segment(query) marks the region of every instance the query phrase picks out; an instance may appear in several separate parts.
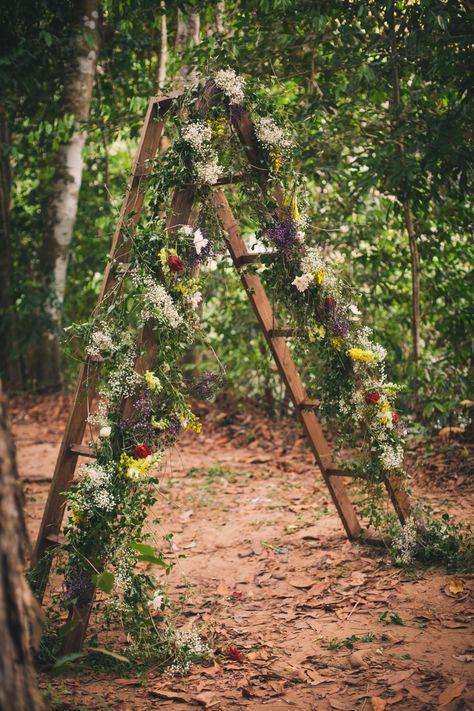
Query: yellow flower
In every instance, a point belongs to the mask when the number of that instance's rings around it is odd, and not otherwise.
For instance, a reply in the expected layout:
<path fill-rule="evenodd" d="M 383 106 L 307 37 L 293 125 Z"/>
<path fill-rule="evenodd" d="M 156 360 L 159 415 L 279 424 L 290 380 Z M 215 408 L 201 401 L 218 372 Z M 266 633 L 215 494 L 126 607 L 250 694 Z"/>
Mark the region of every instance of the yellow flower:
<path fill-rule="evenodd" d="M 285 197 L 284 202 L 284 207 L 288 209 L 291 217 L 295 221 L 299 221 L 300 215 L 298 208 L 296 195 L 292 194 L 291 196 Z"/>
<path fill-rule="evenodd" d="M 160 381 L 152 371 L 147 370 L 144 375 L 146 384 L 149 390 L 153 392 L 158 393 L 162 390 L 162 385 Z"/>
<path fill-rule="evenodd" d="M 175 285 L 174 289 L 184 297 L 187 297 L 190 291 L 189 287 L 188 287 L 181 283 Z"/>
<path fill-rule="evenodd" d="M 326 327 L 321 324 L 312 327 L 308 327 L 307 331 L 310 342 L 313 343 L 320 339 L 324 338 L 326 334 Z"/>
<path fill-rule="evenodd" d="M 282 157 L 281 155 L 278 151 L 272 150 L 269 151 L 269 156 L 273 166 L 274 169 L 277 174 L 280 170 L 282 166 Z"/>
<path fill-rule="evenodd" d="M 325 270 L 321 269 L 316 272 L 316 273 L 314 277 L 316 281 L 318 284 L 322 284 L 326 275 L 329 273 Z"/>
<path fill-rule="evenodd" d="M 208 125 L 211 129 L 214 136 L 219 137 L 223 137 L 225 134 L 226 119 L 223 116 L 214 120 L 207 120 Z"/>
<path fill-rule="evenodd" d="M 71 510 L 70 519 L 74 525 L 79 525 L 83 520 L 83 515 L 77 507 L 73 505 L 71 505 Z"/>
<path fill-rule="evenodd" d="M 166 419 L 157 420 L 153 417 L 151 421 L 151 425 L 153 428 L 161 431 L 167 429 L 169 425 L 169 421 Z"/>
<path fill-rule="evenodd" d="M 382 403 L 380 409 L 384 412 L 390 412 L 390 406 L 389 402 L 386 401 Z"/>
<path fill-rule="evenodd" d="M 341 337 L 331 337 L 331 342 L 333 346 L 336 350 L 342 350 L 342 349 L 344 345 L 344 339 Z"/>
<path fill-rule="evenodd" d="M 372 363 L 376 362 L 378 359 L 376 354 L 370 351 L 365 350 L 357 348 L 350 348 L 346 353 L 352 360 L 356 361 Z"/>
<path fill-rule="evenodd" d="M 134 480 L 146 476 L 153 462 L 151 457 L 136 459 L 123 452 L 120 458 L 119 465 L 119 473 L 126 478 Z"/>

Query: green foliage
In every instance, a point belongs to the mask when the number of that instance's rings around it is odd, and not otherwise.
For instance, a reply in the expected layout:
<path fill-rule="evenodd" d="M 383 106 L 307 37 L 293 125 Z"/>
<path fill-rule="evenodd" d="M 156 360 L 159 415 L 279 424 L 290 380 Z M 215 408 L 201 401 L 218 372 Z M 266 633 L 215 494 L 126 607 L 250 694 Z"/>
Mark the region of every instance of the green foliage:
<path fill-rule="evenodd" d="M 408 384 L 419 381 L 419 402 L 413 403 L 410 388 L 404 393 L 404 410 L 416 405 L 420 417 L 435 426 L 463 419 L 457 403 L 472 396 L 469 372 L 473 311 L 472 282 L 473 245 L 468 228 L 472 222 L 472 179 L 471 102 L 469 65 L 474 21 L 462 4 L 432 0 L 413 4 L 272 1 L 229 0 L 226 4 L 224 36 L 205 32 L 215 18 L 215 3 L 167 3 L 170 43 L 169 86 L 184 63 L 208 68 L 209 63 L 230 63 L 242 73 L 262 75 L 271 84 L 272 100 L 298 136 L 298 160 L 310 196 L 309 207 L 312 225 L 343 256 L 347 278 L 360 292 L 367 316 L 390 355 L 392 377 Z M 14 300 L 20 324 L 22 358 L 47 323 L 39 262 L 42 239 L 46 229 L 52 159 L 59 142 L 71 129 L 70 119 L 61 112 L 65 60 L 70 50 L 68 32 L 73 4 L 43 1 L 12 6 L 5 17 L 8 34 L 0 64 L 0 81 L 12 137 L 8 151 L 13 171 L 12 240 L 14 271 Z M 90 314 L 97 293 L 148 96 L 154 93 L 159 49 L 160 3 L 141 0 L 137 3 L 105 1 L 101 4 L 101 49 L 90 120 L 80 204 L 69 268 L 64 325 Z M 210 312 L 206 321 L 212 329 L 211 343 L 223 347 L 229 387 L 244 394 L 251 372 L 250 393 L 262 396 L 267 408 L 276 412 L 283 396 L 236 282 L 223 268 L 215 302 L 226 306 Z M 402 200 L 410 201 L 415 219 L 421 263 L 422 357 L 417 371 L 411 361 L 410 257 L 403 219 Z M 173 50 L 177 8 L 199 8 L 203 30 L 201 43 L 180 54 Z M 401 97 L 399 113 L 393 107 L 393 56 L 389 28 L 389 12 L 394 8 Z M 247 339 L 232 318 L 234 308 L 251 335 Z M 404 146 L 403 162 L 398 152 L 399 142 Z M 246 223 L 245 207 L 238 216 Z"/>

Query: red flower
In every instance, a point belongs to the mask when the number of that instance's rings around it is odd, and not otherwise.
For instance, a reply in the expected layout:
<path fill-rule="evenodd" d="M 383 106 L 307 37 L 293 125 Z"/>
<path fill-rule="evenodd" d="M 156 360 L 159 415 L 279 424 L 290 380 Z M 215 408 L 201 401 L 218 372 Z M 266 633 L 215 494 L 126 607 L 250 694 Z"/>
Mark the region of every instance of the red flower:
<path fill-rule="evenodd" d="M 326 308 L 331 310 L 335 308 L 336 304 L 336 299 L 335 299 L 332 297 L 326 297 L 324 303 Z"/>
<path fill-rule="evenodd" d="M 380 399 L 380 394 L 379 394 L 375 392 L 371 392 L 367 394 L 366 393 L 365 400 L 367 404 L 373 404 L 377 403 Z"/>
<path fill-rule="evenodd" d="M 168 258 L 168 265 L 172 272 L 178 273 L 183 271 L 184 269 L 184 264 L 181 258 L 175 255 L 170 255 Z"/>
<path fill-rule="evenodd" d="M 152 452 L 148 446 L 144 444 L 139 444 L 135 447 L 134 452 L 134 457 L 136 458 L 143 459 L 151 455 L 153 453 Z"/>
<path fill-rule="evenodd" d="M 237 647 L 230 647 L 227 651 L 226 656 L 230 659 L 234 661 L 243 662 L 244 660 L 244 655 L 239 651 Z"/>
<path fill-rule="evenodd" d="M 393 421 L 397 426 L 399 423 L 399 416 L 397 412 L 395 410 L 393 413 L 392 411 L 392 417 Z"/>

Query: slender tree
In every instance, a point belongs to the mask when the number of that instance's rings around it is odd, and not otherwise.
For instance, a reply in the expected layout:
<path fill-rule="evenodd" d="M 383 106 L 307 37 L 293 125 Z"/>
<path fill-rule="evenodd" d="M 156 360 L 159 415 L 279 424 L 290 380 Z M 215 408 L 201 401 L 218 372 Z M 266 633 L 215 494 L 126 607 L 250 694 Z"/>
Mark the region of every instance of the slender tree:
<path fill-rule="evenodd" d="M 51 329 L 42 337 L 34 368 L 38 385 L 41 389 L 59 387 L 62 380 L 59 341 L 61 322 L 61 308 L 64 300 L 67 268 L 77 211 L 83 170 L 83 152 L 87 135 L 85 125 L 89 117 L 99 45 L 98 18 L 98 0 L 82 0 L 76 4 L 71 36 L 70 64 L 66 69 L 64 88 L 64 112 L 73 116 L 74 126 L 69 139 L 60 146 L 56 155 L 52 190 L 48 210 L 48 225 L 40 255 L 41 269 L 46 282 L 52 289 L 46 308 L 51 320 Z"/>
<path fill-rule="evenodd" d="M 44 706 L 37 684 L 32 651 L 39 641 L 40 625 L 40 616 L 39 607 L 24 577 L 25 553 L 27 542 L 26 530 L 23 512 L 23 501 L 17 473 L 14 446 L 9 429 L 6 396 L 2 394 L 0 381 L 0 624 L 2 644 L 0 655 L 0 711 L 42 711 Z"/>

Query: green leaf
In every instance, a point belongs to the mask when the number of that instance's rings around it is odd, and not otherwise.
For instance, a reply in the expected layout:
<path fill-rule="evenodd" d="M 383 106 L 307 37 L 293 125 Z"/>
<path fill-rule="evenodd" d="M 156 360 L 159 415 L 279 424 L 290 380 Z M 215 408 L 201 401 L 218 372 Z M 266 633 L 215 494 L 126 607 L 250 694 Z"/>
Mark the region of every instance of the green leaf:
<path fill-rule="evenodd" d="M 163 558 L 157 555 L 153 547 L 146 544 L 138 543 L 133 543 L 128 545 L 129 547 L 141 554 L 137 557 L 137 561 L 146 562 L 165 568 L 169 567 Z"/>
<path fill-rule="evenodd" d="M 106 593 L 110 594 L 113 588 L 114 582 L 114 576 L 110 571 L 105 571 L 100 574 L 92 576 L 92 579 L 97 588 Z"/>

